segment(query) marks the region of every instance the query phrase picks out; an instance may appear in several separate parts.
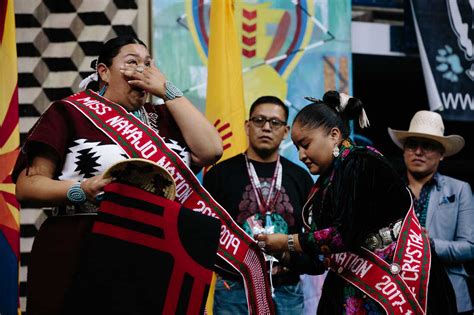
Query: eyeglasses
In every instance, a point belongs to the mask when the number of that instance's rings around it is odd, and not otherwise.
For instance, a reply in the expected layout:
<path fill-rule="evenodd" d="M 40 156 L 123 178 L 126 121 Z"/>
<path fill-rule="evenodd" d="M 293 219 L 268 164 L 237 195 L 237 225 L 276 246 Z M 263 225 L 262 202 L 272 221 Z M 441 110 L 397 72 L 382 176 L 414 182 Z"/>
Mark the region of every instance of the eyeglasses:
<path fill-rule="evenodd" d="M 278 129 L 283 126 L 286 125 L 286 122 L 280 120 L 275 118 L 267 118 L 263 116 L 256 116 L 249 119 L 254 125 L 256 127 L 261 128 L 267 123 L 265 122 L 269 122 L 271 129 Z"/>
<path fill-rule="evenodd" d="M 416 151 L 417 148 L 419 148 L 425 153 L 431 153 L 436 151 L 443 152 L 443 149 L 441 145 L 437 143 L 424 140 L 412 139 L 407 139 L 405 143 L 404 148 L 409 151 L 412 152 Z"/>

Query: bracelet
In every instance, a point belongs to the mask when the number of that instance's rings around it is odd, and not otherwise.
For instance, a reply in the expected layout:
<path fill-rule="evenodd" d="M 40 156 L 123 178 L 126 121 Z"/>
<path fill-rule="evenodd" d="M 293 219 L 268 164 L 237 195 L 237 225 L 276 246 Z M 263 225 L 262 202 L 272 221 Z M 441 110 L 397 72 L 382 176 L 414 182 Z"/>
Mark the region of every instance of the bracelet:
<path fill-rule="evenodd" d="M 181 90 L 177 88 L 174 84 L 169 81 L 166 81 L 165 84 L 165 96 L 167 101 L 172 100 L 178 97 L 182 97 L 184 95 Z"/>
<path fill-rule="evenodd" d="M 288 250 L 291 254 L 291 252 L 295 252 L 296 251 L 295 247 L 294 242 L 293 234 L 289 234 L 288 237 L 287 246 L 288 244 Z"/>
<path fill-rule="evenodd" d="M 73 184 L 68 190 L 66 195 L 68 200 L 75 205 L 79 205 L 85 203 L 87 199 L 86 195 L 84 191 L 81 187 L 81 182 L 76 182 L 78 183 Z"/>

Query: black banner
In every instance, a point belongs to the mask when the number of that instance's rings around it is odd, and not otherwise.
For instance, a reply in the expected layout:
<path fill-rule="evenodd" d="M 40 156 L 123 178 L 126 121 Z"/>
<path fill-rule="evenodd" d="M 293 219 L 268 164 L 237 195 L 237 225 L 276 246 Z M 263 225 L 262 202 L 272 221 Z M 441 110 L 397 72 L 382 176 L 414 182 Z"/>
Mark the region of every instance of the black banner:
<path fill-rule="evenodd" d="M 444 119 L 460 121 L 474 121 L 474 0 L 411 0 L 411 5 L 419 49 L 428 96 L 430 109 L 439 111 Z"/>

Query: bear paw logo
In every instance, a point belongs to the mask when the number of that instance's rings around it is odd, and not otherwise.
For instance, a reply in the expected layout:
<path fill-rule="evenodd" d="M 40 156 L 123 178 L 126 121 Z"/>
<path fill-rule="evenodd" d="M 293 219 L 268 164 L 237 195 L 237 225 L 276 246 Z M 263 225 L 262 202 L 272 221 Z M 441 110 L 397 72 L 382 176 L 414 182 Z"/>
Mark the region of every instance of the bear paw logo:
<path fill-rule="evenodd" d="M 462 68 L 461 64 L 460 59 L 457 55 L 453 53 L 453 49 L 449 46 L 445 44 L 445 48 L 438 49 L 438 54 L 436 57 L 436 59 L 439 64 L 436 68 L 438 71 L 443 73 L 443 78 L 444 78 L 452 82 L 458 82 L 459 80 L 458 75 L 462 73 L 464 69 Z"/>

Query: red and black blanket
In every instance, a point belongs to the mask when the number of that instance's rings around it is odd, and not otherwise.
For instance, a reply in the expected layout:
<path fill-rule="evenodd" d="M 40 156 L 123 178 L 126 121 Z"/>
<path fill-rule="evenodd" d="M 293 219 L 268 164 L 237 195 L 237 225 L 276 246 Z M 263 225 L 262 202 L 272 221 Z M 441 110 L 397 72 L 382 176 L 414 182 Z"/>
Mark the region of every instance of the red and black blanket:
<path fill-rule="evenodd" d="M 82 260 L 71 290 L 67 294 L 65 314 L 203 314 L 212 274 L 212 269 L 215 263 L 221 224 L 219 220 L 182 207 L 179 203 L 165 199 L 140 189 L 121 183 L 113 183 L 106 186 L 104 197 L 82 256 Z"/>

